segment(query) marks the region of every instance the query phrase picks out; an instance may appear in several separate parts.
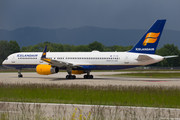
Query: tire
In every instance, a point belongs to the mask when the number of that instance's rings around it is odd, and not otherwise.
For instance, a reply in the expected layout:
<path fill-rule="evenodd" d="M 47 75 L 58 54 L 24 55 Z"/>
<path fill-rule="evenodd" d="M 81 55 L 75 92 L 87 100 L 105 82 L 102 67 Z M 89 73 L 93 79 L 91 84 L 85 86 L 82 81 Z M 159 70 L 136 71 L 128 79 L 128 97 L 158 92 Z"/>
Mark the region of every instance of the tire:
<path fill-rule="evenodd" d="M 20 78 L 24 76 L 21 74 L 17 76 Z"/>
<path fill-rule="evenodd" d="M 87 75 L 84 75 L 84 79 L 87 79 Z"/>
<path fill-rule="evenodd" d="M 70 76 L 68 75 L 66 75 L 66 79 L 70 79 Z"/>
<path fill-rule="evenodd" d="M 88 74 L 87 79 L 91 79 L 91 75 L 89 75 Z"/>
<path fill-rule="evenodd" d="M 71 75 L 70 78 L 71 79 L 75 79 L 77 77 L 75 75 Z"/>
<path fill-rule="evenodd" d="M 90 75 L 90 79 L 93 79 L 93 75 Z"/>
<path fill-rule="evenodd" d="M 76 76 L 74 75 L 73 74 L 72 79 L 76 79 Z"/>

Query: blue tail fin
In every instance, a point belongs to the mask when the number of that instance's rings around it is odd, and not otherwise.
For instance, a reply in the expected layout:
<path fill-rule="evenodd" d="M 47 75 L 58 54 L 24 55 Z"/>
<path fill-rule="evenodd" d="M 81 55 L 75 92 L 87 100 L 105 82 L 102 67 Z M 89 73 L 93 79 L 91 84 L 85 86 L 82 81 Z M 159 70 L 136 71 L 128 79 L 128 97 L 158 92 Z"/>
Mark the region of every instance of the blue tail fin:
<path fill-rule="evenodd" d="M 164 27 L 166 20 L 157 20 L 152 26 L 140 40 L 129 52 L 141 53 L 154 54 L 156 50 L 158 43 Z"/>

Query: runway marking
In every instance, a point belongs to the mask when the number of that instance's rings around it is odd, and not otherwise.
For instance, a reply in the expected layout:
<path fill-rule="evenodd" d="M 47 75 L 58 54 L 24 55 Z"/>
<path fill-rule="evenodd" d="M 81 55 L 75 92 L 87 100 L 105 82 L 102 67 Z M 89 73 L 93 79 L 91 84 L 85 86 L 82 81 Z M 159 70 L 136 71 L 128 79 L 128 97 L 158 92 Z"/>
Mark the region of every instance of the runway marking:
<path fill-rule="evenodd" d="M 170 81 L 166 81 L 156 80 L 146 80 L 142 82 L 168 82 Z"/>

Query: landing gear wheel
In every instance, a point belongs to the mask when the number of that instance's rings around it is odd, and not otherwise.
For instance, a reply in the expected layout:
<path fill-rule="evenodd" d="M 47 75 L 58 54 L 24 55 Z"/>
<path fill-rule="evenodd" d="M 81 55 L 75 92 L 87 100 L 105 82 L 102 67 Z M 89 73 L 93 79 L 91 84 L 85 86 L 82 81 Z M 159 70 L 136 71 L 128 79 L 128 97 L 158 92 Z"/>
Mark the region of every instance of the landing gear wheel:
<path fill-rule="evenodd" d="M 90 75 L 90 79 L 93 79 L 93 75 Z"/>
<path fill-rule="evenodd" d="M 87 75 L 84 75 L 84 79 L 87 79 Z"/>
<path fill-rule="evenodd" d="M 22 73 L 21 75 L 18 75 L 19 78 L 23 77 Z"/>
<path fill-rule="evenodd" d="M 18 70 L 18 77 L 20 78 L 24 76 L 21 74 L 21 69 L 23 68 L 19 69 Z"/>
<path fill-rule="evenodd" d="M 93 79 L 93 75 L 84 75 L 84 79 Z"/>
<path fill-rule="evenodd" d="M 76 79 L 76 76 L 74 75 L 66 75 L 66 79 Z"/>
<path fill-rule="evenodd" d="M 66 75 L 66 79 L 70 79 L 69 75 Z"/>
<path fill-rule="evenodd" d="M 72 74 L 71 79 L 76 79 L 76 77 L 77 76 L 73 75 Z"/>

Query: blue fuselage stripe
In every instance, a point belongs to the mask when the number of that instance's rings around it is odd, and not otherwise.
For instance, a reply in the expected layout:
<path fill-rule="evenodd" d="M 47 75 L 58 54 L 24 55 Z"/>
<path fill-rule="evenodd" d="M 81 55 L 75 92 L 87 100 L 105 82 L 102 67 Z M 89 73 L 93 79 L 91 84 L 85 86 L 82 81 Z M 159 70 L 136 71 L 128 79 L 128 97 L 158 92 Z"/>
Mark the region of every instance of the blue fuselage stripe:
<path fill-rule="evenodd" d="M 73 68 L 73 70 L 114 70 L 123 69 L 137 67 L 140 65 L 78 65 L 82 67 Z M 34 64 L 29 65 L 31 64 L 27 65 L 28 64 L 24 65 L 19 65 L 5 64 L 7 65 L 3 65 L 6 67 L 19 69 L 24 68 L 37 68 L 35 67 L 38 65 Z M 58 69 L 67 69 L 65 68 L 61 68 L 61 67 Z"/>

